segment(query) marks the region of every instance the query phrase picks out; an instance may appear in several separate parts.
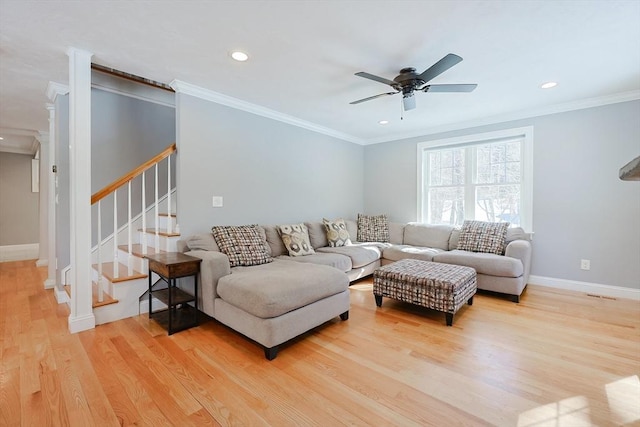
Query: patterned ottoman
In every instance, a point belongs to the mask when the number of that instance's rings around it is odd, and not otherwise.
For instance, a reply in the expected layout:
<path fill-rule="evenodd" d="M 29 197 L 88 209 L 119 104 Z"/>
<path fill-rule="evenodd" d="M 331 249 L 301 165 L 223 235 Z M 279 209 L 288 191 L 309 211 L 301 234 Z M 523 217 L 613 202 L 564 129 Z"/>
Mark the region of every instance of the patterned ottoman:
<path fill-rule="evenodd" d="M 383 296 L 444 312 L 447 326 L 451 326 L 453 322 L 453 315 L 467 302 L 471 306 L 477 289 L 476 280 L 476 272 L 473 268 L 461 266 L 410 259 L 404 259 L 375 270 L 373 276 L 373 291 L 377 306 L 381 308 Z"/>

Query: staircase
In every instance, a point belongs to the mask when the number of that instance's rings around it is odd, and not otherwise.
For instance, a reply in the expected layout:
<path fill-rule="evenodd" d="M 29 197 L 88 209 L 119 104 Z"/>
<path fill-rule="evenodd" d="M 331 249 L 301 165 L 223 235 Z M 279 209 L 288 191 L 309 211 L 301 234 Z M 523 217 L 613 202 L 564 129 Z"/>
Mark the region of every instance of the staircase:
<path fill-rule="evenodd" d="M 171 158 L 177 150 L 174 143 L 156 156 L 94 194 L 92 200 L 97 218 L 97 244 L 92 251 L 92 268 L 93 310 L 96 325 L 102 324 L 148 312 L 148 262 L 144 255 L 176 250 L 176 244 L 180 236 L 175 209 L 175 191 L 171 185 L 172 170 L 171 165 Z M 102 230 L 107 224 L 103 223 L 102 218 L 107 213 L 113 215 L 108 225 L 113 231 L 106 238 L 102 238 Z M 161 301 L 153 299 L 153 309 L 167 307 Z M 158 281 L 159 277 L 153 273 L 152 284 Z M 104 204 L 110 205 L 105 209 Z M 69 287 L 65 287 L 69 293 Z"/>

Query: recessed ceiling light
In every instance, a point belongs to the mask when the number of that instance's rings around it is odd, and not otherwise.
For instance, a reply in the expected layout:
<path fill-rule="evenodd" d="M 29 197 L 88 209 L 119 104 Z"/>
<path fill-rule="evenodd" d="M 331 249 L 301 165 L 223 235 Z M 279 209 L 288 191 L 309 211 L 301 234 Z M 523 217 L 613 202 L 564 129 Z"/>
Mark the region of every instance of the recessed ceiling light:
<path fill-rule="evenodd" d="M 385 125 L 389 123 L 389 121 L 387 120 L 380 120 L 378 123 L 381 125 Z"/>
<path fill-rule="evenodd" d="M 241 62 L 245 61 L 248 59 L 248 55 L 246 53 L 239 51 L 234 51 L 231 53 L 231 57 L 235 60 Z"/>
<path fill-rule="evenodd" d="M 5 138 L 1 137 L 0 136 L 0 140 L 3 140 Z"/>
<path fill-rule="evenodd" d="M 543 89 L 547 89 L 552 88 L 558 85 L 556 84 L 558 83 L 551 81 L 549 82 L 543 83 L 540 87 Z"/>

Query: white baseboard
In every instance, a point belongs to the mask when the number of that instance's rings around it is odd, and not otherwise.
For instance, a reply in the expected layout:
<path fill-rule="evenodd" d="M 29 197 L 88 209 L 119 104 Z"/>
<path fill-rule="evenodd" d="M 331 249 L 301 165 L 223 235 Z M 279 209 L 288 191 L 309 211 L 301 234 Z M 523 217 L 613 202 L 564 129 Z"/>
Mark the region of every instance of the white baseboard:
<path fill-rule="evenodd" d="M 83 316 L 78 316 L 74 317 L 70 316 L 68 320 L 68 325 L 70 333 L 75 333 L 95 328 L 96 323 L 95 322 L 95 317 L 93 313 Z"/>
<path fill-rule="evenodd" d="M 39 267 L 43 267 L 48 266 L 48 260 L 46 259 L 38 259 L 36 262 L 36 266 Z"/>
<path fill-rule="evenodd" d="M 55 286 L 54 291 L 54 295 L 58 304 L 68 303 L 70 301 L 69 296 L 65 290 L 61 287 Z"/>
<path fill-rule="evenodd" d="M 528 280 L 528 284 L 536 285 L 579 292 L 617 298 L 622 298 L 636 300 L 640 300 L 640 289 L 615 286 L 593 283 L 562 279 L 531 275 Z"/>
<path fill-rule="evenodd" d="M 55 288 L 55 280 L 53 279 L 46 279 L 44 282 L 44 289 L 51 289 Z"/>
<path fill-rule="evenodd" d="M 9 245 L 4 246 L 0 246 L 0 262 L 28 260 L 33 259 L 37 259 L 39 255 L 39 246 L 38 242 L 33 244 Z"/>

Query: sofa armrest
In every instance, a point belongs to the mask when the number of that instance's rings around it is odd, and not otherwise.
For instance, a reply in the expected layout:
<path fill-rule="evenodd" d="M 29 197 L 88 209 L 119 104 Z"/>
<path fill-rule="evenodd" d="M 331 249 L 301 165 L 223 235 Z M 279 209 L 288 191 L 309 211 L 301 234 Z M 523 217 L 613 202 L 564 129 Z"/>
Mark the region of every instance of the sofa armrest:
<path fill-rule="evenodd" d="M 217 285 L 219 279 L 231 273 L 229 259 L 225 254 L 215 251 L 196 250 L 187 252 L 186 255 L 194 256 L 203 260 L 201 264 L 199 278 L 199 294 L 198 309 L 215 318 L 214 311 L 214 301 L 217 296 Z"/>
<path fill-rule="evenodd" d="M 523 269 L 524 283 L 526 284 L 529 278 L 530 270 L 532 247 L 530 242 L 525 240 L 514 240 L 507 245 L 505 252 L 505 256 L 513 258 L 520 259 L 523 265 Z"/>

